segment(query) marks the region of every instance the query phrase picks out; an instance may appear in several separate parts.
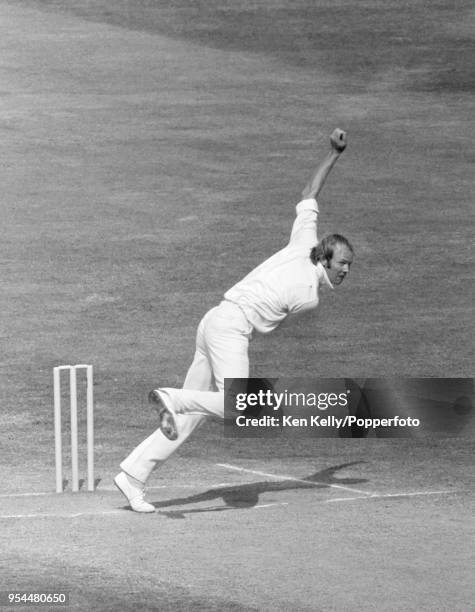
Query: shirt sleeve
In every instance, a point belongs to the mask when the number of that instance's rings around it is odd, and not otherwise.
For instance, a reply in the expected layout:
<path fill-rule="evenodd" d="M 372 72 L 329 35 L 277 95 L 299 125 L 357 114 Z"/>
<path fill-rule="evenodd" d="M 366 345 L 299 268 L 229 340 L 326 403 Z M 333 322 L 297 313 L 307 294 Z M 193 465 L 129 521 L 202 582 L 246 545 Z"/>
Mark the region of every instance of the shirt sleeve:
<path fill-rule="evenodd" d="M 318 241 L 317 234 L 317 219 L 319 210 L 318 205 L 316 200 L 312 198 L 303 200 L 296 205 L 296 218 L 293 225 L 289 243 L 290 246 L 305 247 L 312 247 L 316 245 Z"/>

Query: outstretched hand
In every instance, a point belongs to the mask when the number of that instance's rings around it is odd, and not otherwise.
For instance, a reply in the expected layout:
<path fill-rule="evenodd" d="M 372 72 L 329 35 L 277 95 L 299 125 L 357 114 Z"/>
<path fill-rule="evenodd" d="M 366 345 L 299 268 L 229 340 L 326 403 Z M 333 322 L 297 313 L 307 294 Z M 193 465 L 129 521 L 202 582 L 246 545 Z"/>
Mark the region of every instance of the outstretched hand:
<path fill-rule="evenodd" d="M 303 190 L 302 195 L 304 199 L 313 198 L 317 198 L 323 186 L 330 171 L 339 158 L 340 154 L 344 151 L 347 145 L 347 133 L 337 127 L 332 133 L 330 137 L 331 149 L 327 154 L 325 158 L 315 170 L 309 182 Z"/>
<path fill-rule="evenodd" d="M 342 153 L 345 149 L 347 145 L 347 133 L 337 127 L 330 136 L 330 140 L 332 148 L 339 153 Z"/>

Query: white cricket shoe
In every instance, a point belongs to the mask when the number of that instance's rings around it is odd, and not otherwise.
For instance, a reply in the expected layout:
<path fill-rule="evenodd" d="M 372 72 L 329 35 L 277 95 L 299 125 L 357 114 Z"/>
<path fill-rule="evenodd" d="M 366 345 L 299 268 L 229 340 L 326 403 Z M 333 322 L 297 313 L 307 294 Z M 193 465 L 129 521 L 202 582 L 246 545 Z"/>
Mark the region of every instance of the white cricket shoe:
<path fill-rule="evenodd" d="M 125 472 L 121 472 L 113 479 L 116 486 L 127 499 L 131 507 L 135 512 L 146 513 L 151 513 L 156 511 L 154 506 L 144 500 L 144 486 L 135 479 L 128 476 Z"/>
<path fill-rule="evenodd" d="M 159 426 L 165 437 L 174 442 L 178 437 L 178 430 L 173 409 L 165 404 L 158 388 L 149 392 L 149 401 L 157 412 L 159 419 Z"/>

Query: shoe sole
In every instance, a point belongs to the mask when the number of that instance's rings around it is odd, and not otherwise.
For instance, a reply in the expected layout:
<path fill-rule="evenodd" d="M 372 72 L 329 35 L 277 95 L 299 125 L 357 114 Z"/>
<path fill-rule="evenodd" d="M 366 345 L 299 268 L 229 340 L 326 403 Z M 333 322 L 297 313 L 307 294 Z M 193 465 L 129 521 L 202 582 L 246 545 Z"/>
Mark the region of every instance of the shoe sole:
<path fill-rule="evenodd" d="M 156 390 L 152 390 L 149 394 L 149 401 L 158 414 L 160 428 L 164 436 L 171 441 L 177 440 L 178 436 L 178 431 L 174 416 L 170 410 L 165 405 L 159 394 Z"/>

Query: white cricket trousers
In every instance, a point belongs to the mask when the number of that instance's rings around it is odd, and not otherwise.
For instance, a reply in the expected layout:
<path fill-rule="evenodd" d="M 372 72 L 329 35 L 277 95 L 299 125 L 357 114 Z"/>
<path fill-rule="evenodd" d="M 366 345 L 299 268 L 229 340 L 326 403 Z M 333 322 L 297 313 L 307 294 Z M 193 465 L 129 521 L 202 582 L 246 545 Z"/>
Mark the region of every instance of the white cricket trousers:
<path fill-rule="evenodd" d="M 187 373 L 182 389 L 165 388 L 160 390 L 167 395 L 178 412 L 176 421 L 179 434 L 177 440 L 169 441 L 159 428 L 135 448 L 132 452 L 120 465 L 121 469 L 144 484 L 158 464 L 166 460 L 208 416 L 224 417 L 224 378 L 247 378 L 249 374 L 248 346 L 252 333 L 252 327 L 242 311 L 237 305 L 228 301 L 223 301 L 216 307 L 207 312 L 198 326 L 194 359 Z"/>

